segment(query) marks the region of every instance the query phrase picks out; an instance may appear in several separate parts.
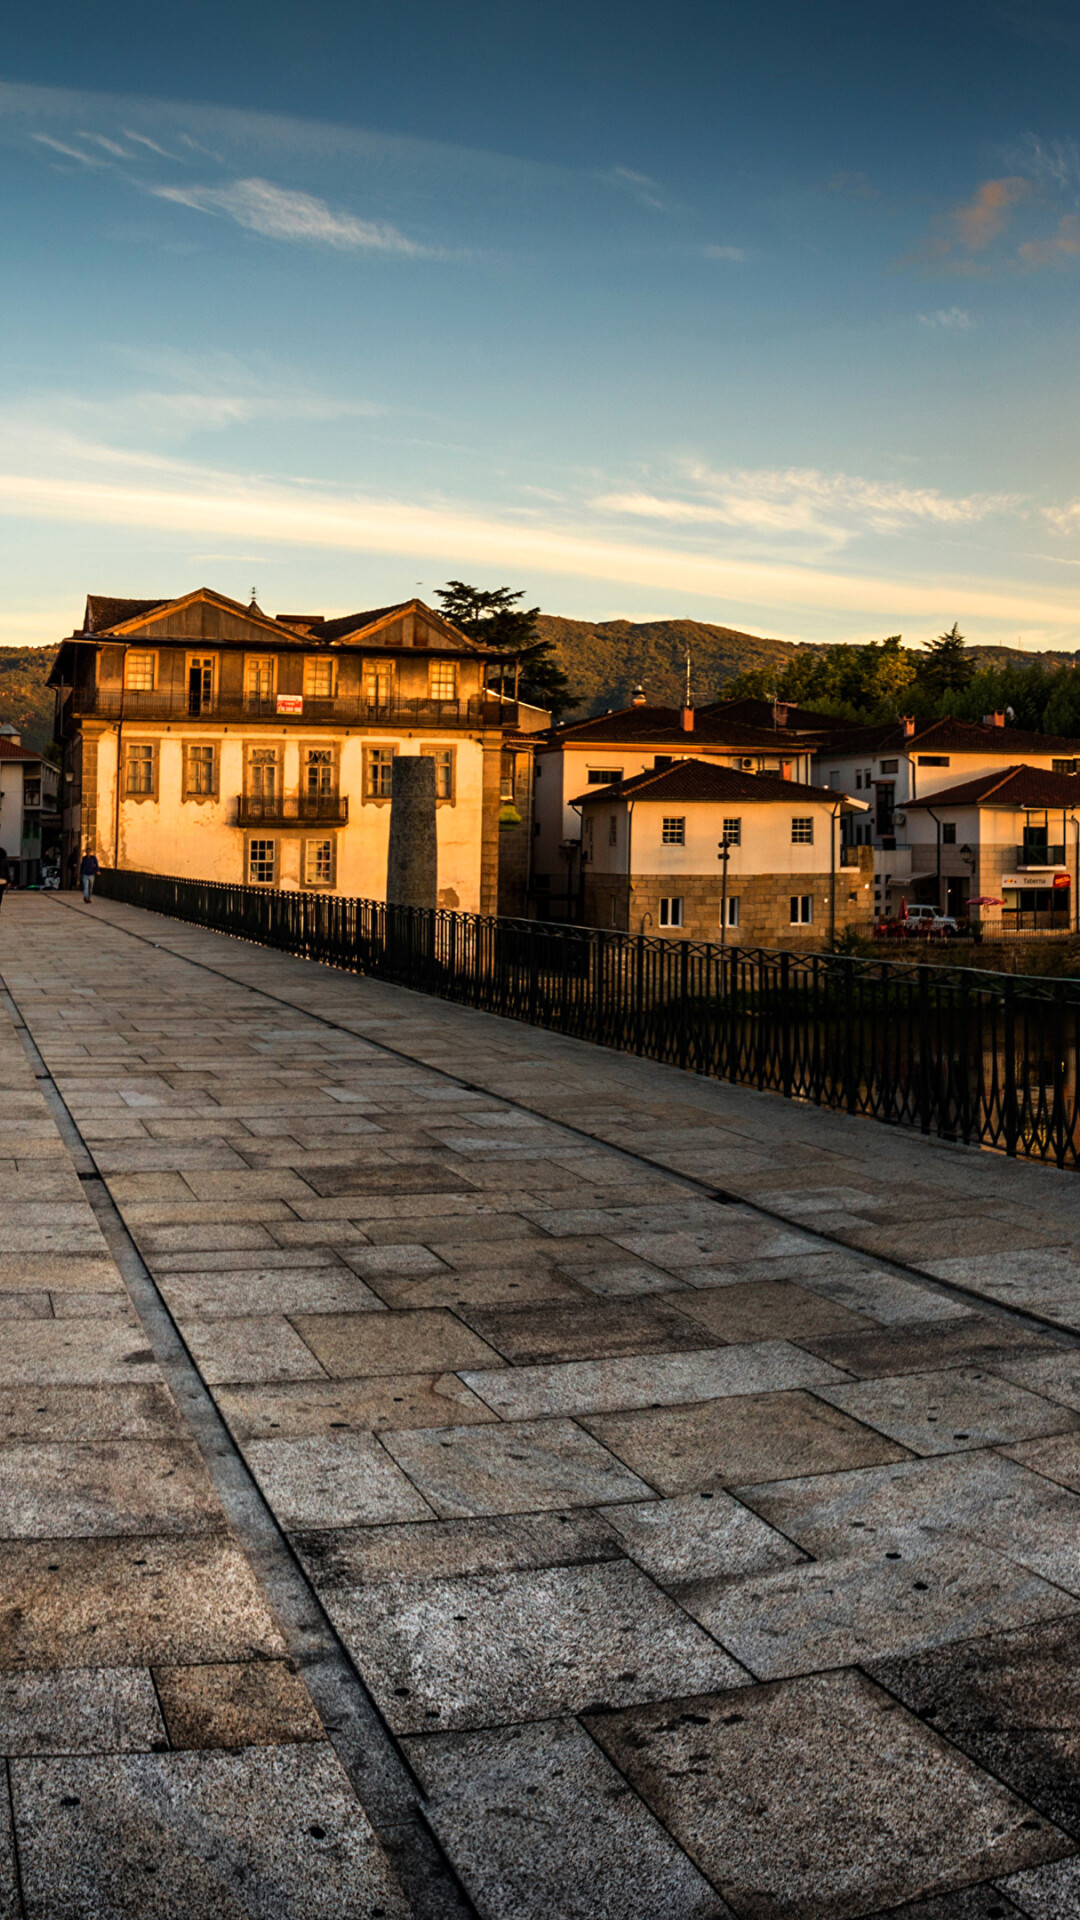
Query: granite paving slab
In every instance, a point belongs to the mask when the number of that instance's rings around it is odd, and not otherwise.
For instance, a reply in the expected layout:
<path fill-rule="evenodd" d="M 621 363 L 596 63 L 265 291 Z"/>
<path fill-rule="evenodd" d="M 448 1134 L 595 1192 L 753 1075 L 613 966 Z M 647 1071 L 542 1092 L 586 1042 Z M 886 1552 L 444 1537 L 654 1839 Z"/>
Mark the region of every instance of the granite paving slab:
<path fill-rule="evenodd" d="M 155 1667 L 153 1678 L 170 1745 L 175 1749 L 240 1748 L 324 1740 L 327 1735 L 307 1693 L 289 1662 L 282 1661 L 240 1661 L 226 1663 Z"/>
<path fill-rule="evenodd" d="M 0 1542 L 0 1672 L 34 1669 L 280 1657 L 286 1652 L 282 1637 L 246 1559 L 228 1535 Z"/>
<path fill-rule="evenodd" d="M 863 1676 L 850 1671 L 775 1682 L 749 1689 L 585 1717 L 589 1731 L 695 1863 L 746 1920 L 851 1920 L 900 1901 L 1055 1859 L 1070 1850 L 1070 1840 Z"/>
<path fill-rule="evenodd" d="M 1073 1431 L 1049 1438 L 1036 1439 L 1005 1445 L 1000 1450 L 1009 1458 L 1050 1480 L 1075 1492 L 1080 1492 L 1080 1437 Z"/>
<path fill-rule="evenodd" d="M 956 1368 L 844 1386 L 821 1386 L 819 1396 L 921 1455 L 933 1455 L 968 1448 L 985 1447 L 1068 1431 L 1080 1424 L 1077 1415 L 1036 1394 L 977 1368 Z"/>
<path fill-rule="evenodd" d="M 233 1383 L 323 1379 L 326 1375 L 311 1347 L 284 1316 L 267 1313 L 233 1318 L 190 1319 L 183 1322 L 183 1336 L 205 1382 L 213 1386 Z M 354 1317 L 363 1319 L 379 1317 L 363 1312 Z"/>
<path fill-rule="evenodd" d="M 899 1653 L 1076 1612 L 1077 1601 L 1003 1556 L 965 1541 L 906 1536 L 901 1546 L 879 1549 L 878 1554 L 793 1566 L 739 1580 L 690 1577 L 675 1589 L 679 1602 L 758 1678 L 771 1679 L 842 1666 L 863 1664 L 884 1652 Z"/>
<path fill-rule="evenodd" d="M 485 1920 L 644 1920 L 644 1916 L 670 1916 L 676 1920 L 732 1920 L 729 1909 L 580 1726 L 572 1720 L 464 1734 L 438 1734 L 411 1738 L 405 1748 L 428 1794 L 425 1813 Z"/>
<path fill-rule="evenodd" d="M 464 1369 L 498 1361 L 500 1355 L 451 1314 L 440 1309 L 378 1314 L 335 1314 L 295 1316 L 296 1329 L 328 1375 L 335 1379 L 395 1374 L 410 1371 L 444 1371 Z"/>
<path fill-rule="evenodd" d="M 122 1386 L 157 1377 L 156 1363 L 141 1328 L 108 1318 L 101 1320 L 7 1322 L 0 1326 L 0 1388 L 25 1385 Z"/>
<path fill-rule="evenodd" d="M 941 1324 L 910 1325 L 846 1336 L 807 1336 L 803 1342 L 808 1349 L 861 1378 L 924 1372 L 932 1369 L 975 1365 L 990 1366 L 998 1359 L 1011 1360 L 1018 1355 L 1054 1352 L 1055 1342 L 1019 1327 L 973 1314 L 967 1319 Z"/>
<path fill-rule="evenodd" d="M 571 1420 L 557 1419 L 528 1423 L 507 1423 L 494 1426 L 385 1432 L 382 1442 L 440 1517 L 450 1518 L 510 1512 L 532 1511 L 646 1498 L 651 1489 Z"/>
<path fill-rule="evenodd" d="M 810 1470 L 824 1476 L 908 1457 L 902 1448 L 802 1391 L 734 1396 L 687 1406 L 647 1409 L 586 1419 L 585 1427 L 631 1469 L 664 1494 L 676 1494 L 750 1481 L 787 1481 Z"/>
<path fill-rule="evenodd" d="M 1007 1879 L 1003 1884 L 1004 1891 L 1018 1903 L 1017 1910 L 1031 1920 L 1080 1920 L 1080 1859 L 1075 1856 L 1044 1867 L 1023 1871 Z"/>
<path fill-rule="evenodd" d="M 1068 1592 L 1080 1594 L 1080 1498 L 1006 1458 L 990 1452 L 962 1453 L 842 1473 L 811 1476 L 773 1485 L 739 1486 L 735 1491 L 752 1509 L 811 1553 L 831 1558 L 898 1546 L 909 1532 L 962 1535 L 999 1551 Z"/>
<path fill-rule="evenodd" d="M 822 1362 L 785 1342 L 773 1341 L 728 1348 L 704 1348 L 688 1354 L 640 1356 L 612 1360 L 572 1362 L 543 1367 L 476 1371 L 463 1367 L 462 1378 L 481 1399 L 505 1419 L 593 1413 L 681 1403 L 842 1381 L 844 1376 L 828 1362 Z"/>
<path fill-rule="evenodd" d="M 858 1332 L 872 1324 L 867 1316 L 789 1281 L 763 1280 L 668 1296 L 673 1306 L 725 1342 L 739 1343 L 770 1339 L 798 1340 L 807 1335 Z"/>
<path fill-rule="evenodd" d="M 344 1311 L 384 1311 L 385 1303 L 354 1273 L 341 1264 L 287 1269 L 175 1274 L 162 1278 L 161 1286 L 172 1312 L 181 1320 L 208 1320 L 219 1317 L 241 1318 L 252 1315 Z"/>
<path fill-rule="evenodd" d="M 464 1308 L 460 1316 L 491 1346 L 516 1365 L 538 1365 L 602 1357 L 606 1359 L 629 1355 L 700 1350 L 711 1345 L 708 1333 L 670 1306 L 650 1300 L 622 1300 L 543 1305 L 535 1308 L 516 1307 L 502 1311 Z"/>
<path fill-rule="evenodd" d="M 375 1585 L 381 1581 L 439 1579 L 618 1560 L 624 1557 L 616 1533 L 595 1511 L 580 1509 L 561 1512 L 299 1533 L 292 1542 L 322 1594 L 335 1589 L 346 1594 L 355 1587 Z"/>
<path fill-rule="evenodd" d="M 391 1726 L 401 1734 L 445 1728 L 472 1728 L 552 1717 L 599 1703 L 617 1705 L 742 1684 L 746 1673 L 637 1568 L 621 1561 L 422 1581 L 393 1580 L 365 1588 L 323 1590 L 324 1603 Z"/>
<path fill-rule="evenodd" d="M 0 1753 L 10 1756 L 148 1751 L 168 1744 L 154 1685 L 146 1668 L 128 1666 L 112 1668 L 65 1669 L 3 1674 L 0 1678 Z"/>
<path fill-rule="evenodd" d="M 217 1404 L 238 1441 L 346 1431 L 376 1431 L 397 1427 L 410 1428 L 493 1423 L 498 1417 L 453 1372 L 378 1376 L 357 1382 L 313 1382 L 222 1388 L 217 1392 Z M 4 1435 L 4 1400 L 0 1394 L 0 1438 Z"/>
<path fill-rule="evenodd" d="M 0 1446 L 0 1538 L 171 1533 L 220 1529 L 224 1519 L 197 1447 L 187 1438 L 168 1440 L 67 1442 L 8 1442 Z"/>
<path fill-rule="evenodd" d="M 726 1581 L 804 1562 L 804 1552 L 722 1490 L 705 1490 L 684 1495 L 603 1509 L 604 1517 L 617 1535 L 623 1550 L 661 1585 L 674 1589 L 688 1581 Z"/>
<path fill-rule="evenodd" d="M 881 1684 L 974 1759 L 995 1774 L 1063 1830 L 1080 1837 L 1080 1619 L 1075 1616 L 1023 1626 L 1012 1632 L 982 1634 L 958 1644 L 929 1649 L 908 1659 L 876 1662 L 872 1671 Z"/>
<path fill-rule="evenodd" d="M 406 1920 L 409 1911 L 336 1757 L 327 1745 L 249 1747 L 237 1755 L 215 1752 L 17 1761 L 11 1767 L 16 1832 L 27 1920 L 121 1920 L 173 1920 L 182 1914 L 211 1920 L 352 1920 L 370 1920 L 379 1911 L 390 1920 Z"/>
<path fill-rule="evenodd" d="M 315 1528 L 363 1523 L 374 1525 L 427 1518 L 434 1511 L 371 1433 L 343 1432 L 299 1437 L 250 1440 L 244 1444 L 244 1454 L 264 1494 L 283 1525 L 289 1528 Z"/>
<path fill-rule="evenodd" d="M 384 1305 L 394 1309 L 448 1308 L 452 1310 L 497 1307 L 522 1307 L 569 1301 L 581 1301 L 587 1296 L 580 1285 L 557 1269 L 546 1265 L 530 1271 L 499 1266 L 476 1271 L 444 1270 L 434 1274 L 417 1276 L 370 1275 L 368 1284 Z M 670 1285 L 670 1276 L 665 1276 L 666 1285 Z"/>

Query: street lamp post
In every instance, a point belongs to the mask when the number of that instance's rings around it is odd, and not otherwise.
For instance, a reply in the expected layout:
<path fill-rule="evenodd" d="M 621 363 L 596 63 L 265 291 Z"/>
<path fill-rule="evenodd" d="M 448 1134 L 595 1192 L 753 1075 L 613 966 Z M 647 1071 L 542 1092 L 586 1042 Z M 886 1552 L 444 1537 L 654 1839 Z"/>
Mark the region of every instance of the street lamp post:
<path fill-rule="evenodd" d="M 724 956 L 726 947 L 728 867 L 730 852 L 730 846 L 726 833 L 719 843 L 718 859 L 722 862 L 722 890 L 720 940 L 721 952 L 721 975 L 723 979 Z"/>

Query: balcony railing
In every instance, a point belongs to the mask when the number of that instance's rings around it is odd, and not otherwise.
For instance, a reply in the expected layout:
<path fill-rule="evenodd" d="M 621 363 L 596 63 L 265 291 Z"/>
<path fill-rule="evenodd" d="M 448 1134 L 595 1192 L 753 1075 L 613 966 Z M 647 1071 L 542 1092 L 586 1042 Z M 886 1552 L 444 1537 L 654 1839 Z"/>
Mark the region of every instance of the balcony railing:
<path fill-rule="evenodd" d="M 242 827 L 317 824 L 328 826 L 344 826 L 348 820 L 348 797 L 336 795 L 241 795 L 237 801 L 237 824 Z"/>
<path fill-rule="evenodd" d="M 1030 843 L 1016 847 L 1016 864 L 1019 869 L 1042 868 L 1065 865 L 1066 857 L 1066 848 L 1061 844 L 1038 843 Z"/>
<path fill-rule="evenodd" d="M 318 699 L 298 696 L 279 696 L 229 695 L 204 698 L 180 687 L 144 693 L 118 688 L 76 688 L 65 706 L 64 719 L 71 713 L 84 717 L 137 722 L 189 718 L 226 722 L 271 721 L 277 723 L 393 726 L 437 730 L 447 728 L 517 726 L 519 715 L 517 703 L 482 694 L 455 700 L 398 697 L 380 701 L 358 693 Z"/>

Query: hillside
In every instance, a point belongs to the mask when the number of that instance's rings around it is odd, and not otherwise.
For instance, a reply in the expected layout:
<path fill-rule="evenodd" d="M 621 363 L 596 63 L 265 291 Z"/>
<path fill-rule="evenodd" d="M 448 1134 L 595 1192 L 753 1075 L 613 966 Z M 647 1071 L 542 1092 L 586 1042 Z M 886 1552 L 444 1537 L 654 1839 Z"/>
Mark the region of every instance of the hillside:
<path fill-rule="evenodd" d="M 723 684 L 742 671 L 780 666 L 802 649 L 791 643 L 752 635 L 737 630 L 686 619 L 637 623 L 620 619 L 599 624 L 543 614 L 536 623 L 541 637 L 554 643 L 556 654 L 581 703 L 575 710 L 579 717 L 626 704 L 635 686 L 643 685 L 650 701 L 665 704 L 681 704 L 685 683 L 687 650 L 691 655 L 693 698 L 699 706 L 722 696 Z"/>
<path fill-rule="evenodd" d="M 54 704 L 52 691 L 44 684 L 55 657 L 56 648 L 25 647 L 0 647 L 0 722 L 9 722 L 19 730 L 24 745 L 36 750 L 52 753 L 53 716 Z"/>

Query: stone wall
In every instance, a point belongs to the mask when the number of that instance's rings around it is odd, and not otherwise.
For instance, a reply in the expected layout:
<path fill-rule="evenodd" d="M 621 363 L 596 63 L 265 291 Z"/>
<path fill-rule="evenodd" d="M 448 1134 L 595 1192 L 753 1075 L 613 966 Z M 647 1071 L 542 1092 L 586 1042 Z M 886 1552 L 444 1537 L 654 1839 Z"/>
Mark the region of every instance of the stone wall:
<path fill-rule="evenodd" d="M 721 875 L 634 875 L 628 889 L 626 878 L 596 874 L 586 868 L 584 922 L 602 928 L 718 942 L 720 938 Z M 828 940 L 830 931 L 830 877 L 828 873 L 760 875 L 729 881 L 728 895 L 739 899 L 739 925 L 727 930 L 731 944 L 774 947 L 819 946 Z M 858 868 L 837 868 L 835 879 L 835 921 L 837 934 L 849 926 L 870 927 L 873 917 L 873 848 L 860 847 Z M 660 926 L 660 899 L 677 895 L 683 899 L 683 927 L 665 928 Z M 790 897 L 809 893 L 813 899 L 811 924 L 791 924 Z"/>

